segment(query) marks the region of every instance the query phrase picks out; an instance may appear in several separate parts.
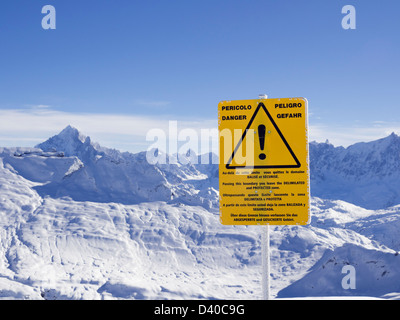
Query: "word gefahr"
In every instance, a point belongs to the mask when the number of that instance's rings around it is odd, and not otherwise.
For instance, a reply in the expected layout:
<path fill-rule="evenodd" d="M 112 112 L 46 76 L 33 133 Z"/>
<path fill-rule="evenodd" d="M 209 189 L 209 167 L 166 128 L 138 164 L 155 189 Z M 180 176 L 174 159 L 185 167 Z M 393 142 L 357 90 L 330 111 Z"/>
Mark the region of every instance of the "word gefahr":
<path fill-rule="evenodd" d="M 284 113 L 280 114 L 277 114 L 277 118 L 300 118 L 302 117 L 302 113 Z"/>

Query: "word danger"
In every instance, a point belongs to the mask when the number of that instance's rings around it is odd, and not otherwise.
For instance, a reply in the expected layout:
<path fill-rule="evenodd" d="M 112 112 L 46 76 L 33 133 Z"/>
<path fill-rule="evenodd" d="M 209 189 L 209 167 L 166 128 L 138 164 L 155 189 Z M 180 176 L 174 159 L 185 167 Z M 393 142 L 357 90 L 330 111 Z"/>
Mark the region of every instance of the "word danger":
<path fill-rule="evenodd" d="M 221 119 L 224 120 L 246 120 L 247 118 L 247 116 L 245 115 L 234 115 L 230 116 L 222 116 Z"/>

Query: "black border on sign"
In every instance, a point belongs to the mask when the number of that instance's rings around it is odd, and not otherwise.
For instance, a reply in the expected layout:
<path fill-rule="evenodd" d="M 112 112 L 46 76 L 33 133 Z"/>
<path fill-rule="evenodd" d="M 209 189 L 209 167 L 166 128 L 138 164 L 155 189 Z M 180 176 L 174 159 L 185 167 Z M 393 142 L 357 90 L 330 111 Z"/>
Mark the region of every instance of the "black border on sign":
<path fill-rule="evenodd" d="M 235 148 L 226 166 L 227 169 L 248 168 L 260 169 L 262 168 L 266 169 L 267 168 L 300 168 L 301 164 L 290 146 L 277 125 L 270 114 L 268 110 L 262 102 L 260 102 L 257 107 L 244 132 L 239 142 Z M 240 146 L 246 135 L 254 119 L 261 107 L 263 108 L 269 119 L 278 133 L 285 145 L 295 161 L 297 165 L 277 165 L 255 166 L 231 166 L 230 164 L 232 161 L 235 154 Z"/>

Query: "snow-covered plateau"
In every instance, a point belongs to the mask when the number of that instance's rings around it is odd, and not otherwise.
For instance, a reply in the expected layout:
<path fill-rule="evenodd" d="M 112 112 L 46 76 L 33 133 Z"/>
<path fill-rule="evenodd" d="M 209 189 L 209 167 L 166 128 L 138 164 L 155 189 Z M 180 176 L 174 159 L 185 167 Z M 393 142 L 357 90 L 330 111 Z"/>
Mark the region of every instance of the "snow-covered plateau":
<path fill-rule="evenodd" d="M 257 226 L 222 226 L 219 220 L 218 197 L 218 166 L 215 162 L 208 164 L 149 164 L 145 152 L 134 154 L 101 147 L 69 125 L 62 132 L 33 148 L 0 148 L 0 299 L 261 299 L 261 228 Z M 359 297 L 396 299 L 400 297 L 400 188 L 400 137 L 393 134 L 385 138 L 367 143 L 358 143 L 347 148 L 335 147 L 328 143 L 310 142 L 311 194 L 311 223 L 306 226 L 270 226 L 271 296 L 277 298 L 310 297 Z M 351 265 L 355 271 L 355 288 L 343 287 L 343 267 Z"/>

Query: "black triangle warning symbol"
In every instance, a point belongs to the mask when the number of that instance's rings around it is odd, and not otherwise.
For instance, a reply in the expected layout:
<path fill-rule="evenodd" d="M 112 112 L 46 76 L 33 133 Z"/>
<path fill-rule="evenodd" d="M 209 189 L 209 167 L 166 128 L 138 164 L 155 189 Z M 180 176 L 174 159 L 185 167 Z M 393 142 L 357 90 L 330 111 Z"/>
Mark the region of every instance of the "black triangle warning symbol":
<path fill-rule="evenodd" d="M 265 168 L 263 169 L 274 168 L 299 168 L 301 165 L 298 159 L 268 110 L 261 101 L 258 105 L 247 126 L 226 165 L 226 169 Z"/>

